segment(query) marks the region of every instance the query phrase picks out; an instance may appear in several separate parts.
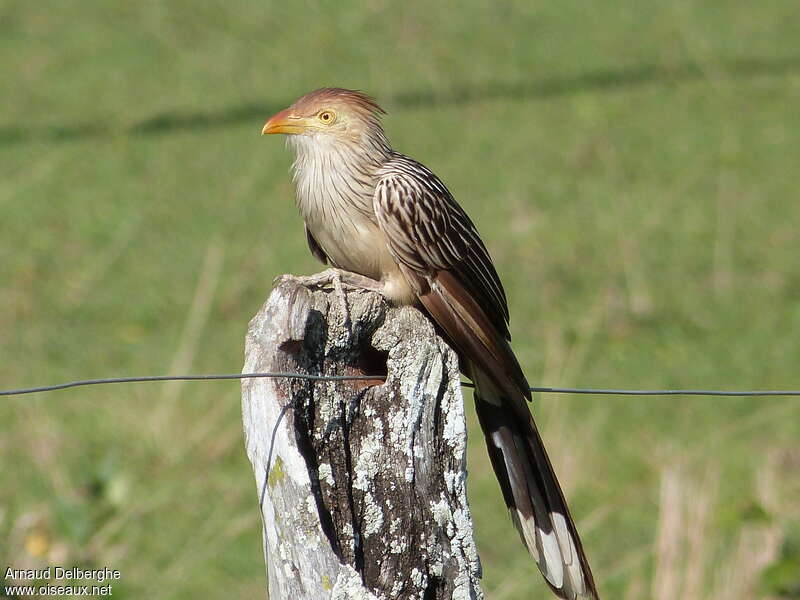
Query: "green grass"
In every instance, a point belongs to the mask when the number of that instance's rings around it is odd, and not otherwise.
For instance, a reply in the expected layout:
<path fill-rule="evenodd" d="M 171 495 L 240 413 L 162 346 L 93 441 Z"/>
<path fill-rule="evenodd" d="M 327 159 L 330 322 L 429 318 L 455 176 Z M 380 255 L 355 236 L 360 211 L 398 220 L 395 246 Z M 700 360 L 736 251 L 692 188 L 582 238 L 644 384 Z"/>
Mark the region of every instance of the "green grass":
<path fill-rule="evenodd" d="M 5 0 L 0 12 L 0 388 L 88 377 L 187 371 L 228 373 L 241 368 L 244 331 L 279 273 L 317 270 L 307 251 L 287 172 L 291 156 L 279 141 L 257 136 L 269 113 L 316 86 L 337 85 L 368 90 L 388 107 L 386 127 L 397 148 L 425 162 L 440 175 L 477 222 L 508 289 L 515 347 L 532 383 L 548 385 L 651 387 L 800 388 L 800 235 L 800 56 L 795 2 L 549 3 L 322 3 L 55 1 L 34 3 Z M 0 407 L 0 562 L 18 567 L 43 563 L 118 568 L 123 574 L 113 593 L 118 598 L 261 598 L 264 578 L 255 487 L 243 449 L 236 383 L 140 384 L 4 399 Z M 634 398 L 544 396 L 534 406 L 580 527 L 605 598 L 737 598 L 798 597 L 800 403 L 795 399 Z M 471 412 L 470 490 L 488 597 L 494 600 L 548 596 L 507 518 Z"/>

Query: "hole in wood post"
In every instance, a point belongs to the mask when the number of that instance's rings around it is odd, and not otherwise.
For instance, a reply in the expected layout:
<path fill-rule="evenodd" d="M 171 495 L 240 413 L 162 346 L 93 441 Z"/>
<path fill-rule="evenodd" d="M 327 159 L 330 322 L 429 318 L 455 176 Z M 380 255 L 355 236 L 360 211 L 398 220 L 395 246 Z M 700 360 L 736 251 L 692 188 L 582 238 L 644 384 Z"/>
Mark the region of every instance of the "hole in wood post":
<path fill-rule="evenodd" d="M 279 350 L 288 354 L 295 356 L 301 353 L 303 346 L 303 340 L 286 340 L 279 345 Z"/>
<path fill-rule="evenodd" d="M 367 343 L 361 345 L 356 364 L 355 369 L 363 375 L 373 375 L 377 378 L 374 380 L 355 381 L 354 383 L 359 384 L 359 389 L 375 385 L 381 385 L 384 381 L 388 373 L 388 352 L 379 350 Z"/>

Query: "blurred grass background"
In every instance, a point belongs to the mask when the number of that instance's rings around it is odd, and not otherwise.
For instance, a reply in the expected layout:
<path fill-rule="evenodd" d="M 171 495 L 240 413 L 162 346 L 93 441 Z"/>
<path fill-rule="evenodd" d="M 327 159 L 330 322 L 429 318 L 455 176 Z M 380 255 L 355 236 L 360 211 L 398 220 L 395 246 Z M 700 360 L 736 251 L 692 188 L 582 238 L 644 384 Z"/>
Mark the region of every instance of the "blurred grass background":
<path fill-rule="evenodd" d="M 289 153 L 278 140 L 258 136 L 265 118 L 308 90 L 326 85 L 360 88 L 374 94 L 389 111 L 385 126 L 396 147 L 434 168 L 477 222 L 508 288 L 515 346 L 533 384 L 632 387 L 800 388 L 800 109 L 800 25 L 795 1 L 633 2 L 382 2 L 267 3 L 211 1 L 3 0 L 0 14 L 0 388 L 101 376 L 239 371 L 246 326 L 280 273 L 319 270 L 307 250 L 288 175 Z M 113 590 L 116 598 L 263 598 L 264 575 L 255 487 L 243 448 L 236 383 L 113 386 L 6 399 L 0 403 L 0 564 L 21 568 L 46 564 L 117 568 L 123 573 Z M 540 396 L 534 408 L 569 498 L 604 598 L 674 599 L 799 598 L 800 590 L 800 402 L 796 399 L 576 397 Z M 470 490 L 487 595 L 492 600 L 549 597 L 508 520 L 471 411 Z"/>

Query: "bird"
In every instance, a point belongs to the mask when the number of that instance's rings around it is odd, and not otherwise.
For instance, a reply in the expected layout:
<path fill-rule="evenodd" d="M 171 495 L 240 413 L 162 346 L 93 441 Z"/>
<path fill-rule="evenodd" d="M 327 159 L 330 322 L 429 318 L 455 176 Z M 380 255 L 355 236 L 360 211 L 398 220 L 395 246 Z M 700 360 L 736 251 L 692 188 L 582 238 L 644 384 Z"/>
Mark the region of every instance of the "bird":
<path fill-rule="evenodd" d="M 327 86 L 304 95 L 266 121 L 261 134 L 285 134 L 294 155 L 292 170 L 296 200 L 312 255 L 331 268 L 307 281 L 379 291 L 393 306 L 412 305 L 423 311 L 458 355 L 462 371 L 475 384 L 474 401 L 490 459 L 512 520 L 551 590 L 561 599 L 599 599 L 592 573 L 569 508 L 527 403 L 531 401 L 530 387 L 510 344 L 508 301 L 498 273 L 477 228 L 439 177 L 423 164 L 393 149 L 382 125 L 385 112 L 372 97 L 360 91 Z"/>

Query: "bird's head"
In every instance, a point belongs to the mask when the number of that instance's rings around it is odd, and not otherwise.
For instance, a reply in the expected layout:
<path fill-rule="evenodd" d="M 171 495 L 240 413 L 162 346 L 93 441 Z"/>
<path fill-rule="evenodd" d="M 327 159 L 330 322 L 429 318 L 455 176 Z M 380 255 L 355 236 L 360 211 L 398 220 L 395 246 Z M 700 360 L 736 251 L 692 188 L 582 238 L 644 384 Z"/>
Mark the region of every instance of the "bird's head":
<path fill-rule="evenodd" d="M 362 92 L 338 88 L 323 88 L 311 92 L 301 97 L 290 106 L 274 115 L 267 121 L 262 130 L 262 134 L 287 134 L 293 136 L 324 136 L 344 140 L 358 141 L 373 136 L 384 137 L 379 118 L 386 113 L 373 99 Z"/>

